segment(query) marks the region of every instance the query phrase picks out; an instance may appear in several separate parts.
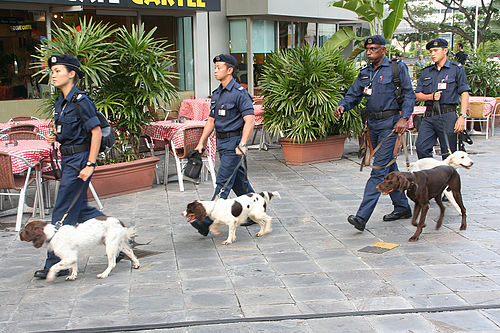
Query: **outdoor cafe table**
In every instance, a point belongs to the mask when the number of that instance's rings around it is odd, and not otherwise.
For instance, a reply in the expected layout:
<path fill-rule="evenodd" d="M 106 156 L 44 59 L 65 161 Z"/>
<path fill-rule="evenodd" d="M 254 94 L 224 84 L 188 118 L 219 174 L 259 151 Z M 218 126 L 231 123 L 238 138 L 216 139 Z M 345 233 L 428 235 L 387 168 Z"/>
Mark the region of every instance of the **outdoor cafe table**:
<path fill-rule="evenodd" d="M 50 154 L 51 146 L 44 140 L 18 140 L 16 146 L 8 145 L 8 142 L 4 141 L 0 142 L 0 151 L 4 152 L 21 157 L 25 159 L 31 164 L 33 164 L 37 162 L 41 162 L 44 158 L 49 158 Z M 25 162 L 19 159 L 15 158 L 11 158 L 12 164 L 12 169 L 13 173 L 20 173 L 28 169 L 28 167 Z"/>
<path fill-rule="evenodd" d="M 0 131 L 13 126 L 22 125 L 33 125 L 37 127 L 38 129 L 38 133 L 46 137 L 48 135 L 52 132 L 52 119 L 39 119 L 37 120 L 16 121 L 14 122 L 0 123 Z"/>
<path fill-rule="evenodd" d="M 154 139 L 159 140 L 170 139 L 173 134 L 176 133 L 173 137 L 172 140 L 176 148 L 184 148 L 184 131 L 178 131 L 181 129 L 186 129 L 192 127 L 199 127 L 205 125 L 206 121 L 187 120 L 183 122 L 176 122 L 169 120 L 166 121 L 160 121 L 151 123 L 147 125 L 143 132 L 144 134 L 149 136 Z M 212 134 L 209 139 L 209 144 L 208 146 L 210 155 L 214 160 L 216 152 L 216 137 Z"/>

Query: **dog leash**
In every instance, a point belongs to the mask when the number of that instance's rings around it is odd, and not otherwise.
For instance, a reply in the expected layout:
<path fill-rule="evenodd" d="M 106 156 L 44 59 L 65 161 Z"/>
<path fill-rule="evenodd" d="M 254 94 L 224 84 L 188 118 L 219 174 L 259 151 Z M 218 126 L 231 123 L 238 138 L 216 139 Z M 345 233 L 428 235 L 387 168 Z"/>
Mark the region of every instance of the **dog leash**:
<path fill-rule="evenodd" d="M 396 152 L 395 156 L 389 163 L 384 166 L 378 166 L 372 165 L 370 162 L 370 166 L 374 169 L 384 169 L 390 166 L 396 162 L 401 150 L 401 146 L 403 146 L 403 150 L 405 155 L 405 161 L 406 167 L 408 171 L 410 170 L 410 166 L 409 157 L 408 151 L 406 143 L 406 138 L 404 134 L 402 135 L 398 135 L 401 139 Z M 380 143 L 379 143 L 373 151 L 372 156 L 374 156 L 377 151 L 379 150 L 382 145 L 391 135 L 395 133 L 393 129 Z M 360 171 L 362 171 L 364 162 L 361 163 Z M 372 157 L 370 157 L 370 161 L 371 159 Z M 368 147 L 367 150 L 368 152 Z"/>
<path fill-rule="evenodd" d="M 220 197 L 221 193 L 224 193 L 232 178 L 234 177 L 240 166 L 244 166 L 243 167 L 245 171 L 245 181 L 247 181 L 247 165 L 246 154 L 242 151 L 240 147 L 238 146 L 237 148 L 243 155 L 233 172 L 226 182 L 220 190 L 216 197 L 214 201 L 217 201 Z"/>
<path fill-rule="evenodd" d="M 73 207 L 76 203 L 83 190 L 85 186 L 85 183 L 87 183 L 91 177 L 94 171 L 92 171 L 92 173 L 86 181 L 84 181 L 74 197 L 71 203 L 66 212 L 61 219 L 55 223 L 55 227 L 56 231 L 63 225 L 63 222 L 69 214 L 69 213 Z M 73 165 L 69 163 L 65 163 L 74 169 L 79 172 L 82 170 Z"/>

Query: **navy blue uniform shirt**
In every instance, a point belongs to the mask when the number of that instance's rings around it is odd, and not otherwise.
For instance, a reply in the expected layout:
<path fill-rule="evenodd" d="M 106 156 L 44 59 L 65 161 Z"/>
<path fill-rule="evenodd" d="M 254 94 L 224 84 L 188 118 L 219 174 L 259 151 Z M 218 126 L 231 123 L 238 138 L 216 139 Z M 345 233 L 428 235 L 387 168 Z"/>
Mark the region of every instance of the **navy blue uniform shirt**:
<path fill-rule="evenodd" d="M 448 104 L 457 105 L 459 102 L 459 98 L 462 93 L 466 91 L 470 91 L 464 67 L 460 63 L 447 60 L 439 72 L 435 63 L 423 68 L 415 92 L 421 92 L 425 94 L 431 94 L 437 92 L 439 83 L 446 83 L 446 90 L 438 89 L 442 92 L 440 100 L 440 104 Z M 433 100 L 425 102 L 426 106 L 432 106 Z"/>
<path fill-rule="evenodd" d="M 78 114 L 75 103 L 72 100 L 75 93 L 80 90 L 75 86 L 74 86 L 65 98 L 61 93 L 56 100 L 54 117 L 56 125 L 57 137 L 57 141 L 61 143 L 61 145 L 68 146 L 84 144 L 90 144 L 90 130 L 101 124 L 97 116 L 95 105 L 86 94 L 78 94 L 78 106 L 81 119 Z"/>
<path fill-rule="evenodd" d="M 367 111 L 376 113 L 388 110 L 400 110 L 394 92 L 395 87 L 393 82 L 392 61 L 385 57 L 381 64 L 375 69 L 372 64 L 365 67 L 361 70 L 357 78 L 353 84 L 349 89 L 343 100 L 339 102 L 339 106 L 344 106 L 346 111 L 350 110 L 360 102 L 363 96 L 367 101 Z M 413 112 L 416 97 L 411 84 L 407 66 L 403 62 L 399 61 L 398 66 L 404 100 L 402 107 L 402 117 L 409 118 Z M 365 87 L 371 87 L 372 90 L 371 95 L 364 94 Z"/>
<path fill-rule="evenodd" d="M 254 113 L 253 101 L 247 90 L 242 87 L 232 79 L 226 87 L 222 89 L 222 84 L 212 92 L 211 108 L 209 116 L 215 118 L 215 128 L 216 132 L 227 132 L 241 130 L 244 125 L 243 117 L 249 115 L 253 115 Z M 226 111 L 224 112 L 220 112 L 220 108 Z M 225 116 L 221 115 L 225 113 Z"/>

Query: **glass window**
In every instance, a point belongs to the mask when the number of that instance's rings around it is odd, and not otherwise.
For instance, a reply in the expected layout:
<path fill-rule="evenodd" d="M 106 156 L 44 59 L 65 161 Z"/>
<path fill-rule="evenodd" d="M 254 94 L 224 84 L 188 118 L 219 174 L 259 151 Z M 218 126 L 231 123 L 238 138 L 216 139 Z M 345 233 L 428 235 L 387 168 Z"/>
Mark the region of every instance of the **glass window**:
<path fill-rule="evenodd" d="M 302 47 L 307 44 L 310 45 L 316 45 L 316 23 L 312 23 L 300 22 L 301 23 L 297 23 L 297 39 L 299 43 L 298 47 Z"/>
<path fill-rule="evenodd" d="M 253 22 L 252 34 L 253 32 L 252 41 L 253 39 L 254 62 L 254 85 L 257 86 L 262 73 L 262 69 L 263 65 L 266 61 L 267 55 L 275 51 L 276 47 L 275 46 L 276 43 L 275 22 L 271 21 L 257 20 Z"/>
<path fill-rule="evenodd" d="M 183 17 L 181 18 L 177 18 L 177 50 L 178 48 L 177 61 L 179 70 L 178 71 L 180 75 L 179 84 L 179 90 L 194 90 L 194 57 L 193 50 L 192 17 Z"/>
<path fill-rule="evenodd" d="M 229 24 L 230 32 L 230 54 L 234 56 L 237 60 L 236 81 L 243 85 L 246 89 L 248 83 L 247 70 L 247 66 L 248 62 L 246 58 L 247 48 L 247 39 L 246 20 L 230 20 Z"/>
<path fill-rule="evenodd" d="M 37 82 L 30 77 L 34 72 L 30 67 L 31 63 L 35 60 L 32 56 L 36 52 L 35 47 L 39 46 L 42 41 L 47 38 L 45 18 L 44 12 L 36 11 L 12 10 L 0 9 L 0 100 L 22 99 L 29 98 L 39 98 L 41 93 Z"/>
<path fill-rule="evenodd" d="M 319 46 L 323 46 L 333 35 L 337 30 L 337 28 L 335 24 L 320 24 L 322 23 L 318 24 L 318 40 Z"/>

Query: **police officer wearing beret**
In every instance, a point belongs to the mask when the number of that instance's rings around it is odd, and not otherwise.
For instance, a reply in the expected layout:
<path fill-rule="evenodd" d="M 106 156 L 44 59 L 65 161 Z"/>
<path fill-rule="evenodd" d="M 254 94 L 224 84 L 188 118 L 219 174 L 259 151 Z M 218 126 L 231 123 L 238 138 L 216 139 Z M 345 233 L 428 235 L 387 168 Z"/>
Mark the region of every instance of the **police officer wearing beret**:
<path fill-rule="evenodd" d="M 438 137 L 439 139 L 443 161 L 448 155 L 448 147 L 452 153 L 457 149 L 457 133 L 464 130 L 466 121 L 470 88 L 467 82 L 465 70 L 462 64 L 448 60 L 448 41 L 438 38 L 429 42 L 426 46 L 434 63 L 423 69 L 416 88 L 416 96 L 418 101 L 425 101 L 426 109 L 425 115 L 420 126 L 416 143 L 417 155 L 419 159 L 423 158 L 432 157 L 432 149 Z M 460 115 L 457 119 L 457 108 L 461 94 L 461 110 Z M 448 138 L 449 148 L 445 136 L 445 132 Z"/>
<path fill-rule="evenodd" d="M 216 197 L 239 163 L 242 157 L 247 151 L 247 143 L 253 131 L 255 119 L 252 99 L 248 92 L 232 78 L 237 65 L 236 59 L 232 55 L 220 54 L 213 59 L 215 66 L 215 78 L 222 83 L 212 93 L 210 114 L 196 149 L 201 152 L 214 128 L 216 130 L 217 148 L 220 158 L 220 164 L 216 180 L 217 185 L 212 200 Z M 246 178 L 244 167 L 240 166 L 234 177 L 230 181 L 225 191 L 221 193 L 220 198 L 226 199 L 232 189 L 237 196 L 255 192 Z M 190 223 L 204 236 L 208 235 L 210 225 L 213 221 L 207 218 L 203 221 L 194 221 Z M 243 226 L 254 224 L 253 220 L 248 222 Z"/>
<path fill-rule="evenodd" d="M 95 217 L 105 215 L 95 208 L 89 206 L 85 198 L 90 178 L 94 170 L 102 136 L 99 119 L 97 118 L 95 105 L 85 94 L 81 94 L 76 86 L 78 79 L 83 76 L 80 70 L 80 62 L 71 55 L 55 55 L 50 57 L 48 61 L 54 86 L 62 92 L 56 100 L 54 117 L 56 132 L 47 136 L 47 140 L 51 145 L 56 140 L 61 144 L 60 149 L 62 157 L 62 173 L 56 202 L 52 214 L 52 224 L 60 221 L 68 209 L 74 197 L 83 185 L 83 189 L 78 199 L 63 222 L 64 225 L 75 225 Z M 60 260 L 53 252 L 48 252 L 44 268 L 35 272 L 34 276 L 45 280 L 49 269 Z M 68 269 L 58 272 L 59 276 L 70 274 Z M 76 108 L 75 98 L 78 104 L 78 112 Z"/>
<path fill-rule="evenodd" d="M 364 43 L 367 58 L 370 64 L 362 69 L 354 83 L 336 109 L 336 117 L 340 116 L 344 111 L 352 109 L 365 97 L 366 101 L 367 120 L 371 142 L 374 148 L 387 137 L 374 156 L 373 165 L 384 168 L 373 168 L 365 188 L 362 202 L 356 214 L 348 216 L 348 222 L 362 232 L 376 205 L 380 195 L 376 187 L 389 172 L 398 170 L 396 162 L 385 168 L 393 159 L 397 135 L 388 135 L 393 131 L 402 136 L 406 129 L 406 124 L 413 111 L 415 100 L 415 95 L 412 88 L 407 66 L 402 62 L 397 62 L 404 100 L 401 109 L 398 105 L 394 91 L 392 61 L 385 56 L 385 49 L 386 39 L 380 35 L 374 35 L 366 39 Z M 389 193 L 394 207 L 393 212 L 384 216 L 383 221 L 389 221 L 411 217 L 411 209 L 404 194 L 397 190 Z"/>

